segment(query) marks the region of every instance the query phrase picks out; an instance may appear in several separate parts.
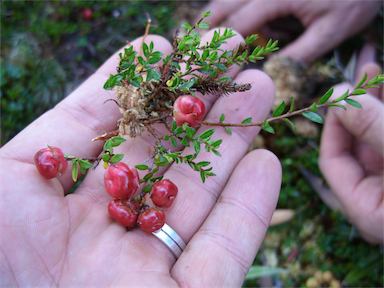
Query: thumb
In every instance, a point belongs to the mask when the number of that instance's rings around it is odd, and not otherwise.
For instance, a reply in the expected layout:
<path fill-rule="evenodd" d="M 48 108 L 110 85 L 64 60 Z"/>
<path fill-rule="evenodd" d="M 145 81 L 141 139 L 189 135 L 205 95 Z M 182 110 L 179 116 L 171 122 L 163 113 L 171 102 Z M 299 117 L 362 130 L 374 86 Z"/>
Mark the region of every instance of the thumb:
<path fill-rule="evenodd" d="M 383 136 L 384 134 L 384 104 L 377 98 L 370 94 L 365 94 L 353 97 L 357 101 L 361 104 L 362 108 L 357 108 L 349 105 L 344 101 L 337 103 L 347 107 L 347 110 L 340 109 L 339 107 L 330 107 L 331 110 L 346 129 L 354 136 L 369 145 L 381 155 L 383 156 L 384 152 Z M 353 87 L 345 83 L 337 85 L 334 89 L 334 95 L 342 95 L 347 90 L 351 91 Z"/>

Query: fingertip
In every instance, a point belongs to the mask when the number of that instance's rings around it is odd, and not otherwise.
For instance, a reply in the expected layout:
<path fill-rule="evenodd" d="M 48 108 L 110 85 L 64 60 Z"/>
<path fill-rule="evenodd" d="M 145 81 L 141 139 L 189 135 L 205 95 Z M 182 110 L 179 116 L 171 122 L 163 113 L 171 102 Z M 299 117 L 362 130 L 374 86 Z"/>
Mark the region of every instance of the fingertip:
<path fill-rule="evenodd" d="M 263 181 L 258 182 L 264 188 L 269 190 L 268 196 L 265 195 L 266 198 L 270 197 L 268 201 L 270 203 L 269 207 L 273 208 L 272 213 L 276 206 L 281 186 L 282 173 L 282 169 L 280 161 L 276 155 L 272 152 L 268 150 L 264 149 L 256 149 L 245 155 L 247 156 L 243 159 L 245 165 L 249 165 L 249 170 L 255 171 L 256 175 Z M 261 192 L 264 189 L 260 189 Z"/>
<path fill-rule="evenodd" d="M 362 65 L 362 66 L 359 70 L 358 74 L 356 78 L 356 83 L 357 83 L 363 78 L 366 73 L 367 75 L 367 80 L 364 82 L 366 83 L 370 80 L 377 76 L 377 74 L 381 69 L 379 65 L 373 62 L 369 62 L 371 63 L 366 63 Z M 378 98 L 380 97 L 380 88 L 371 88 L 366 90 L 367 92 L 368 93 Z"/>
<path fill-rule="evenodd" d="M 119 54 L 124 53 L 124 49 L 128 48 L 133 45 L 135 51 L 139 51 L 142 42 L 143 36 L 137 38 L 129 44 L 124 46 L 112 55 L 95 73 L 101 73 L 109 75 L 116 73 L 116 69 L 119 59 Z M 145 39 L 145 44 L 149 44 L 152 40 L 154 44 L 154 51 L 160 51 L 165 55 L 169 54 L 172 50 L 172 46 L 170 42 L 165 38 L 161 36 L 153 34 L 149 34 Z"/>

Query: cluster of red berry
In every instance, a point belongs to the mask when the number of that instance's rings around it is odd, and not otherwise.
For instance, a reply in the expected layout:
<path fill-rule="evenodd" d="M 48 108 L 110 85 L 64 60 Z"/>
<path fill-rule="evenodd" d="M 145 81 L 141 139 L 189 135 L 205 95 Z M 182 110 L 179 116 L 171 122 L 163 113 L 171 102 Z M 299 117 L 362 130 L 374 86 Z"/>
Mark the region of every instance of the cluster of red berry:
<path fill-rule="evenodd" d="M 109 203 L 108 208 L 109 213 L 117 222 L 126 227 L 132 227 L 137 223 L 144 232 L 151 233 L 161 228 L 165 222 L 165 213 L 159 208 L 167 208 L 171 206 L 177 194 L 178 190 L 177 186 L 169 180 L 162 180 L 158 181 L 153 185 L 150 196 L 155 207 L 150 208 L 140 197 L 134 197 L 140 184 L 140 179 L 136 169 L 129 168 L 126 164 L 120 162 L 115 164 L 111 164 L 107 169 L 104 176 L 104 182 L 108 194 L 115 198 Z"/>
<path fill-rule="evenodd" d="M 145 196 L 140 195 L 135 196 L 141 183 L 139 175 L 135 168 L 130 168 L 124 163 L 119 162 L 115 163 L 109 163 L 104 175 L 104 183 L 108 194 L 114 198 L 108 205 L 109 214 L 120 224 L 126 227 L 131 227 L 138 224 L 144 232 L 151 233 L 161 228 L 165 222 L 165 212 L 160 208 L 169 208 L 172 204 L 178 192 L 177 186 L 169 180 L 163 179 L 155 182 L 152 187 L 149 194 L 155 207 L 149 207 L 145 202 Z M 38 170 L 43 177 L 47 179 L 51 179 L 62 175 L 66 172 L 68 165 L 67 160 L 60 148 L 48 146 L 48 148 L 41 149 L 35 155 L 35 163 Z M 201 99 L 188 95 L 179 97 L 175 102 L 173 111 L 175 120 L 178 126 L 182 126 L 185 122 L 191 127 L 197 127 L 204 118 L 205 110 L 205 106 Z"/>
<path fill-rule="evenodd" d="M 156 182 L 153 186 L 150 195 L 153 203 L 156 207 L 151 208 L 145 204 L 141 197 L 133 197 L 139 188 L 140 183 L 140 179 L 136 169 L 130 169 L 125 163 L 120 162 L 110 164 L 105 173 L 104 178 L 105 187 L 109 195 L 115 198 L 109 203 L 108 208 L 109 214 L 120 224 L 126 227 L 133 227 L 137 222 L 143 231 L 149 233 L 153 232 L 161 228 L 165 222 L 165 213 L 159 208 L 167 208 L 171 206 L 177 194 L 178 190 L 177 186 L 169 180 L 161 180 Z M 68 164 L 61 149 L 56 147 L 49 147 L 39 150 L 35 155 L 35 161 L 37 169 L 44 178 L 51 179 L 63 175 L 66 171 Z"/>

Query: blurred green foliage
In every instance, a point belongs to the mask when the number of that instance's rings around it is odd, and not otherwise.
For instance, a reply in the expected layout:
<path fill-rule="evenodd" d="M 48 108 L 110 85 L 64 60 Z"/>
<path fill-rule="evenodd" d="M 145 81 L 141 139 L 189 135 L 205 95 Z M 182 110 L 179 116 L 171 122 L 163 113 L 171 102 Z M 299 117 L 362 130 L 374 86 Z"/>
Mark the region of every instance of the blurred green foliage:
<path fill-rule="evenodd" d="M 1 1 L 1 80 L 0 84 L 1 92 L 1 144 L 4 144 L 27 125 L 44 112 L 51 108 L 90 75 L 112 54 L 124 45 L 126 40 L 132 40 L 144 34 L 146 23 L 149 15 L 152 21 L 151 33 L 156 33 L 164 36 L 173 35 L 175 24 L 173 16 L 175 2 L 158 1 L 11 1 Z M 91 20 L 84 20 L 83 13 L 84 8 L 90 8 L 94 14 Z"/>
<path fill-rule="evenodd" d="M 318 167 L 319 145 L 320 137 L 310 139 L 293 133 L 291 129 L 285 124 L 273 124 L 277 135 L 263 134 L 270 143 L 268 148 L 278 155 L 281 160 L 283 175 L 282 186 L 277 208 L 286 209 L 293 209 L 297 212 L 293 219 L 285 223 L 269 228 L 265 239 L 259 251 L 254 263 L 256 267 L 261 265 L 288 269 L 289 273 L 278 274 L 272 277 L 274 285 L 282 287 L 305 287 L 305 281 L 317 271 L 331 271 L 336 279 L 340 281 L 344 287 L 384 287 L 382 246 L 376 245 L 370 245 L 362 239 L 354 228 L 343 215 L 328 208 L 301 173 L 297 167 L 301 167 L 321 178 L 321 174 Z M 257 280 L 245 280 L 243 287 L 249 287 L 258 286 Z"/>

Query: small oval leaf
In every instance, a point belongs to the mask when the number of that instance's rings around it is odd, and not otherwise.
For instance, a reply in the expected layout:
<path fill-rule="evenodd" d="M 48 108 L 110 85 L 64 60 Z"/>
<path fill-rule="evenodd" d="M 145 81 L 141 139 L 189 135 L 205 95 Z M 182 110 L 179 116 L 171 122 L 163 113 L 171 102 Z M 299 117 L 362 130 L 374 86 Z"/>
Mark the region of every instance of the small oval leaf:
<path fill-rule="evenodd" d="M 308 119 L 314 122 L 321 124 L 323 124 L 323 119 L 317 114 L 313 112 L 309 111 L 305 112 L 303 112 L 302 115 Z"/>

